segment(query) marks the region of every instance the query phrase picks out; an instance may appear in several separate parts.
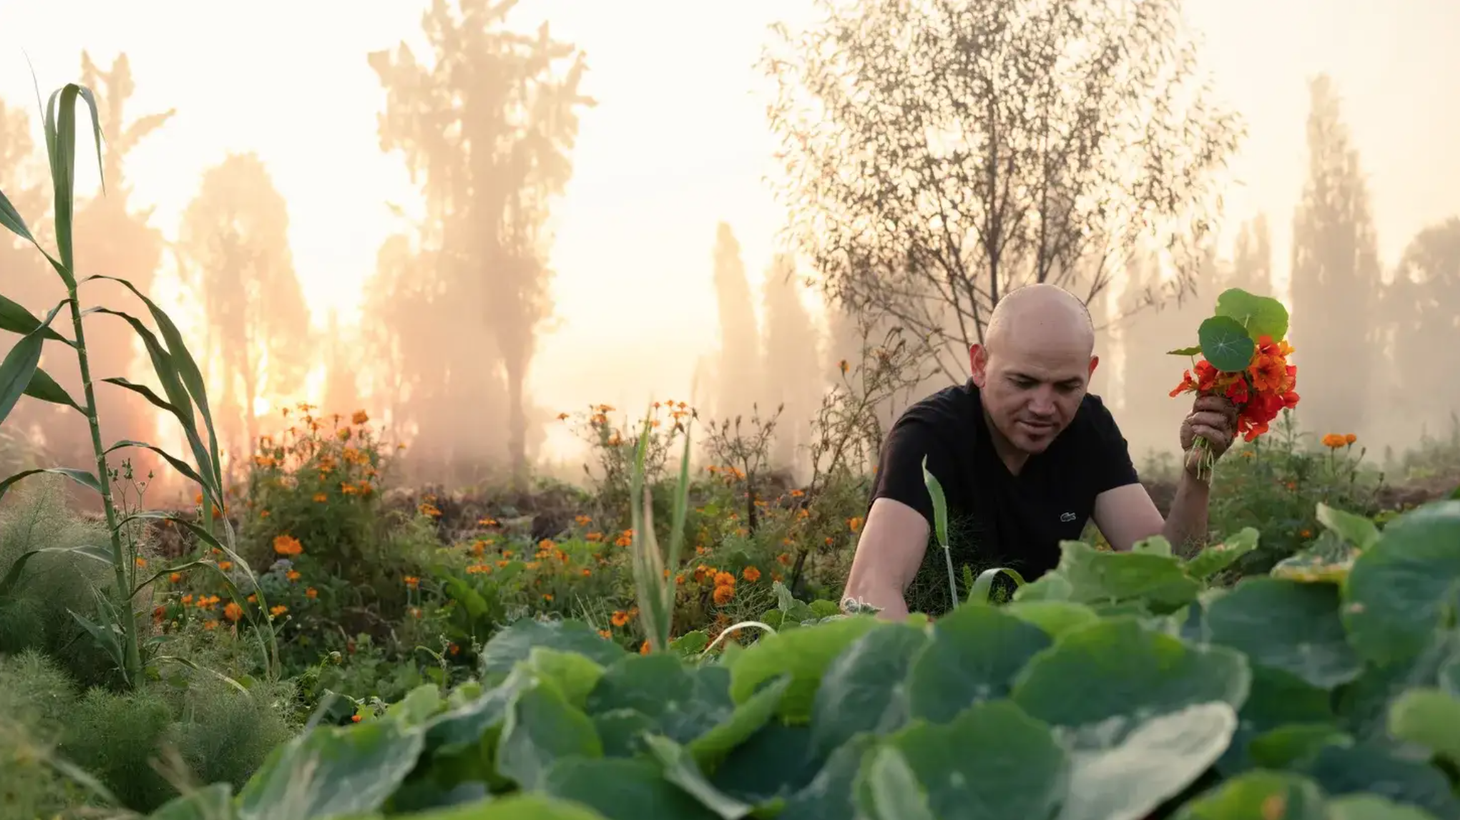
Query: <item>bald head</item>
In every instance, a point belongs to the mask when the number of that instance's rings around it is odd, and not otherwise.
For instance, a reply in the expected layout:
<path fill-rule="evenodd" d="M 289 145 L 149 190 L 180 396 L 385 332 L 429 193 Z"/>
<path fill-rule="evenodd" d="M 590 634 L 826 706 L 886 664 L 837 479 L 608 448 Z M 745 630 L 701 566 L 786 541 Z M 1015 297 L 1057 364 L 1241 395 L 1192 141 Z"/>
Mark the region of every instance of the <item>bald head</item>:
<path fill-rule="evenodd" d="M 1087 357 L 1094 349 L 1094 330 L 1090 314 L 1082 301 L 1056 285 L 1040 283 L 1020 287 L 1010 292 L 998 302 L 986 328 L 985 338 L 990 354 L 996 355 L 1001 351 L 1026 350 L 1032 348 L 1057 349 L 1063 351 L 1083 351 Z"/>

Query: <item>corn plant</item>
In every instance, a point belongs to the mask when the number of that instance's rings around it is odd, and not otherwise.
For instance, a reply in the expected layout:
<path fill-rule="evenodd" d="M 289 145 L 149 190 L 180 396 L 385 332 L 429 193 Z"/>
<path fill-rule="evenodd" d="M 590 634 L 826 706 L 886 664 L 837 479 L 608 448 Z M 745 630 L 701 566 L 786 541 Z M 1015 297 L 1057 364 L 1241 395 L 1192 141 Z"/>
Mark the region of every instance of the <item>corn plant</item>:
<path fill-rule="evenodd" d="M 951 607 L 956 609 L 960 601 L 948 532 L 948 518 L 946 497 L 939 481 L 927 468 L 926 455 L 921 464 L 926 487 L 932 502 L 934 517 L 934 535 L 944 554 L 950 590 Z M 993 583 L 1000 573 L 1006 574 L 1014 581 L 1016 588 L 1024 586 L 1025 581 L 1017 571 L 1006 567 L 999 567 L 983 570 L 975 580 L 969 568 L 964 566 L 965 586 L 969 592 L 967 601 L 989 602 L 993 594 Z"/>
<path fill-rule="evenodd" d="M 94 466 L 25 469 L 0 481 L 0 497 L 20 480 L 42 472 L 61 475 L 100 495 L 109 534 L 109 545 L 78 548 L 43 548 L 23 554 L 0 581 L 0 599 L 19 583 L 27 560 L 42 552 L 67 551 L 111 565 L 115 576 L 110 592 L 97 592 L 99 622 L 72 611 L 71 615 L 115 661 L 127 686 L 136 686 L 144 677 L 143 642 L 137 626 L 137 596 L 161 575 L 195 567 L 210 568 L 222 577 L 231 595 L 243 600 L 231 579 L 206 557 L 139 577 L 130 539 L 123 538 L 124 529 L 151 520 L 170 520 L 197 536 L 200 542 L 225 554 L 244 573 L 264 610 L 268 610 L 254 574 L 232 548 L 234 532 L 225 517 L 221 523 L 221 536 L 215 535 L 208 507 L 224 508 L 222 475 L 216 438 L 202 375 L 173 320 L 126 279 L 103 275 L 78 276 L 74 256 L 74 226 L 77 111 L 83 100 L 89 110 L 100 170 L 102 137 L 93 92 L 74 82 L 53 93 L 42 111 L 53 192 L 55 255 L 43 248 L 0 188 L 0 224 L 37 248 L 66 287 L 66 297 L 41 318 L 0 294 L 0 329 L 21 336 L 0 364 L 0 424 L 23 395 L 73 409 L 87 420 L 95 457 Z M 204 497 L 201 525 L 165 511 L 121 511 L 114 499 L 108 456 L 135 447 L 156 453 L 189 480 L 198 484 Z M 132 392 L 177 419 L 190 447 L 193 465 L 147 442 L 123 440 L 108 444 L 102 440 L 95 395 L 98 382 Z M 101 314 L 126 322 L 143 341 L 163 395 L 121 376 L 97 378 L 92 371 L 82 318 Z M 135 316 L 102 306 L 82 308 L 81 285 L 108 280 L 127 288 L 146 305 L 157 332 Z M 82 394 L 79 402 L 39 366 L 46 341 L 72 349 L 78 361 Z M 270 677 L 278 673 L 277 646 L 270 623 L 249 613 Z M 52 326 L 64 310 L 70 317 L 71 337 Z M 158 657 L 191 665 L 187 659 Z"/>
<path fill-rule="evenodd" d="M 638 440 L 630 483 L 630 503 L 633 532 L 632 553 L 632 567 L 642 625 L 652 651 L 665 651 L 669 647 L 676 591 L 675 576 L 683 546 L 685 522 L 688 510 L 690 431 L 686 422 L 684 448 L 673 506 L 667 563 L 654 531 L 651 488 L 645 480 L 646 446 L 651 437 L 652 420 L 646 416 L 643 431 Z"/>

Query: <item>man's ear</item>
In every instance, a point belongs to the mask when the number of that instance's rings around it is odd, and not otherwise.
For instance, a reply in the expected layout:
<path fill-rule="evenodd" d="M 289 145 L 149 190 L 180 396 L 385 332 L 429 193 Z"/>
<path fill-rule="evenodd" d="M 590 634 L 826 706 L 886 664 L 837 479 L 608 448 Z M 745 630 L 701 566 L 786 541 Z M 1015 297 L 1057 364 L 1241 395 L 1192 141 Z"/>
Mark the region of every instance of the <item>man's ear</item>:
<path fill-rule="evenodd" d="M 1099 356 L 1092 356 L 1090 360 L 1089 365 L 1088 375 L 1093 375 L 1099 363 Z"/>
<path fill-rule="evenodd" d="M 972 344 L 969 349 L 970 367 L 973 383 L 980 388 L 984 387 L 986 381 L 987 351 L 982 344 Z"/>

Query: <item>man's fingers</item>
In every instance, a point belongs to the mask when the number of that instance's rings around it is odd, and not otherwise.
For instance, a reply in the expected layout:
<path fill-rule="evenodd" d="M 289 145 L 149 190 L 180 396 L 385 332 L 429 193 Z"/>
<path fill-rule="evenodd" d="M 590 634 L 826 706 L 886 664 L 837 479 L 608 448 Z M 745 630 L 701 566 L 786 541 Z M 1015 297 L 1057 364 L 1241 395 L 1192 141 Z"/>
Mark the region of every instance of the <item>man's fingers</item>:
<path fill-rule="evenodd" d="M 1210 412 L 1218 413 L 1235 419 L 1238 412 L 1235 404 L 1229 399 L 1223 396 L 1206 395 L 1198 397 L 1193 404 L 1193 413 Z"/>
<path fill-rule="evenodd" d="M 1223 450 L 1230 445 L 1233 438 L 1230 431 L 1224 430 L 1217 426 L 1197 423 L 1192 426 L 1193 436 L 1205 439 L 1214 449 Z"/>
<path fill-rule="evenodd" d="M 1202 411 L 1193 414 L 1190 418 L 1191 423 L 1194 428 L 1203 427 L 1211 429 L 1229 429 L 1235 424 L 1235 416 L 1229 416 L 1222 413 L 1211 411 Z"/>

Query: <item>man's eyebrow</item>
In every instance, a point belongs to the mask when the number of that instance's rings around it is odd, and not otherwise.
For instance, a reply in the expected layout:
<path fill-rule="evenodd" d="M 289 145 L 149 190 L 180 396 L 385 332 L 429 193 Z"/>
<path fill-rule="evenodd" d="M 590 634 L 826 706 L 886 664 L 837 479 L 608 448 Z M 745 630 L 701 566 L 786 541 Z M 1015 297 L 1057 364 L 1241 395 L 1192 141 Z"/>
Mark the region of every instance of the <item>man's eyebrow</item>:
<path fill-rule="evenodd" d="M 1014 379 L 1039 382 L 1044 380 L 1033 375 L 1018 371 L 1010 371 L 1009 376 Z M 1056 384 L 1077 384 L 1081 382 L 1081 377 L 1077 376 L 1072 376 L 1053 382 Z"/>

